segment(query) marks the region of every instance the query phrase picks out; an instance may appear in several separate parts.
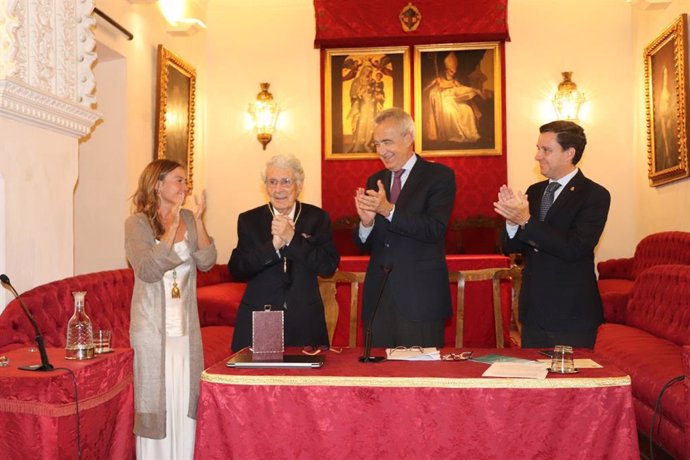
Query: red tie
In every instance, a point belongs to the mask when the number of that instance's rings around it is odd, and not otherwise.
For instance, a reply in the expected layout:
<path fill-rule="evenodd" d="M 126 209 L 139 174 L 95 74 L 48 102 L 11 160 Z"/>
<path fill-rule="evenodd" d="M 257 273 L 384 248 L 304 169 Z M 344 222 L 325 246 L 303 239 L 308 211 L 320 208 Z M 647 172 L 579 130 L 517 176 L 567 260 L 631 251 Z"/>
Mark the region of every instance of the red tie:
<path fill-rule="evenodd" d="M 405 170 L 404 168 L 394 172 L 394 177 L 390 195 L 391 196 L 390 203 L 395 204 L 400 194 L 402 185 L 401 184 L 401 177 Z"/>

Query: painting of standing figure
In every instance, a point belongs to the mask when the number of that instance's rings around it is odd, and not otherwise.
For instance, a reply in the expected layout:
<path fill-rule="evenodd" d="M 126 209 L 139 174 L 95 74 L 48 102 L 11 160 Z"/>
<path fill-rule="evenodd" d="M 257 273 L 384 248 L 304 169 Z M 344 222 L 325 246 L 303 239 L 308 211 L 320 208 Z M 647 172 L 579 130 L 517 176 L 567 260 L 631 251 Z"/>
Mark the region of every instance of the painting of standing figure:
<path fill-rule="evenodd" d="M 415 117 L 420 143 L 419 150 L 428 156 L 479 155 L 500 155 L 502 145 L 501 126 L 502 105 L 501 88 L 501 63 L 499 46 L 496 42 L 445 46 L 427 45 L 415 47 Z"/>
<path fill-rule="evenodd" d="M 687 44 L 687 34 L 686 15 L 683 14 L 645 49 L 645 95 L 647 120 L 648 157 L 649 181 L 651 186 L 657 186 L 688 177 L 690 173 L 688 165 L 687 138 L 688 117 L 686 111 L 688 73 L 686 56 Z"/>
<path fill-rule="evenodd" d="M 406 47 L 389 48 L 341 49 L 326 50 L 324 94 L 326 159 L 376 158 L 376 151 L 373 142 L 374 117 L 383 109 L 395 106 L 409 108 L 410 78 L 408 51 Z"/>

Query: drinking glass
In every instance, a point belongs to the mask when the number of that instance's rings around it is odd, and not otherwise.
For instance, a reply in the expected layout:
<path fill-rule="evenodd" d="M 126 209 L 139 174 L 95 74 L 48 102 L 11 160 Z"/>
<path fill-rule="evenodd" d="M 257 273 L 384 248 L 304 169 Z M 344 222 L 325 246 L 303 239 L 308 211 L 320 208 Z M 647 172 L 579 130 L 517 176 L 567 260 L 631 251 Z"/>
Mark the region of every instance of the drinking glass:
<path fill-rule="evenodd" d="M 577 371 L 574 366 L 573 349 L 571 346 L 563 345 L 556 345 L 554 348 L 554 352 L 551 364 L 551 372 L 562 373 L 573 373 Z"/>
<path fill-rule="evenodd" d="M 95 349 L 95 354 L 107 353 L 111 351 L 111 346 L 110 348 L 112 334 L 110 330 L 102 330 L 104 329 L 96 331 L 94 335 Z"/>

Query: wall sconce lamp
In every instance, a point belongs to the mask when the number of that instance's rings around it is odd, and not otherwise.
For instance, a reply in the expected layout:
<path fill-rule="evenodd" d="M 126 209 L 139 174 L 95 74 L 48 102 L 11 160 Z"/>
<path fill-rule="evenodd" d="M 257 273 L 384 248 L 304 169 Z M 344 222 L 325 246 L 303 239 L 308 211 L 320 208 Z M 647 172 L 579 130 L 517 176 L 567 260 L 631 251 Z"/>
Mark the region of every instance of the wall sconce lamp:
<path fill-rule="evenodd" d="M 256 101 L 249 104 L 249 111 L 252 116 L 254 127 L 258 140 L 263 146 L 263 150 L 266 150 L 266 146 L 272 139 L 272 135 L 274 131 L 279 111 L 279 106 L 273 99 L 272 95 L 268 90 L 270 83 L 260 83 L 261 91 L 257 94 Z"/>
<path fill-rule="evenodd" d="M 558 89 L 552 101 L 559 120 L 577 120 L 580 108 L 585 100 L 584 94 L 577 89 L 577 85 L 571 80 L 572 72 L 562 72 L 563 80 L 558 86 Z"/>

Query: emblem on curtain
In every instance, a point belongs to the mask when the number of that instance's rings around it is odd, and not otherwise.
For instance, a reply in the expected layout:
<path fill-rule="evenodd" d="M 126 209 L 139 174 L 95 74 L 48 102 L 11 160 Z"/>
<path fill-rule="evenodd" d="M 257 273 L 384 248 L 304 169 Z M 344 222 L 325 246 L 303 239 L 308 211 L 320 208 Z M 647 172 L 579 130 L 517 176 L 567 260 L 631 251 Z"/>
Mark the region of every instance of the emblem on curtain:
<path fill-rule="evenodd" d="M 415 31 L 418 27 L 421 21 L 421 14 L 417 7 L 415 7 L 410 1 L 402 10 L 399 15 L 399 19 L 401 23 L 404 32 L 410 32 Z"/>

